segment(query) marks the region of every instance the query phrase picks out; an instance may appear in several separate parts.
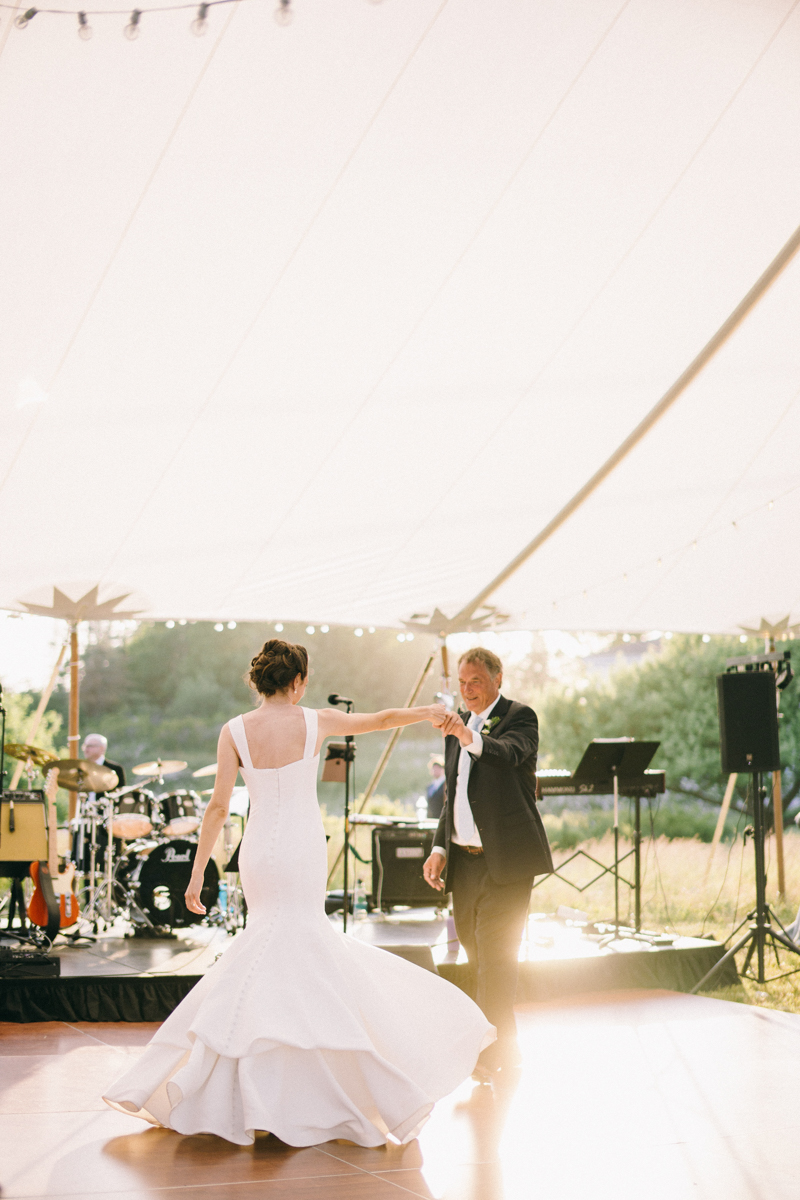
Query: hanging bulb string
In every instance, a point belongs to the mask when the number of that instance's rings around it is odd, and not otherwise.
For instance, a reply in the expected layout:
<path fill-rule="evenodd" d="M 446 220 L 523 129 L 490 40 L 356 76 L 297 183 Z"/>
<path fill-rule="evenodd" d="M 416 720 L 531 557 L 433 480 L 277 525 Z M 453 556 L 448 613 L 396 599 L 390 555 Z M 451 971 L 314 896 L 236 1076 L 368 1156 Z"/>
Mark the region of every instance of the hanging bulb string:
<path fill-rule="evenodd" d="M 55 8 L 32 8 L 19 15 L 21 19 L 32 20 L 35 15 L 61 15 L 77 18 L 82 26 L 81 17 L 112 16 L 132 18 L 133 13 L 138 15 L 135 24 L 140 24 L 140 18 L 151 13 L 159 13 L 189 10 L 199 11 L 197 0 L 191 0 L 187 3 L 137 8 L 131 14 L 120 8 L 97 10 L 78 10 Z M 208 0 L 199 7 L 207 10 L 216 6 L 240 2 L 240 0 Z M 0 9 L 19 13 L 18 6 L 0 1 Z"/>

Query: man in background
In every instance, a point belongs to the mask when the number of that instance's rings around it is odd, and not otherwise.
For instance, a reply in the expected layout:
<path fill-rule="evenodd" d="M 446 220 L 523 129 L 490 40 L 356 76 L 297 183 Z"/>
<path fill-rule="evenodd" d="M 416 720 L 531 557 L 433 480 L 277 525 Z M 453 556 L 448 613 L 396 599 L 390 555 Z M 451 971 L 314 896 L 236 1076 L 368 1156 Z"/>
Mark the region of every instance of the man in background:
<path fill-rule="evenodd" d="M 428 764 L 428 770 L 431 777 L 431 782 L 426 788 L 427 810 L 427 818 L 439 820 L 444 805 L 445 793 L 445 779 L 444 758 L 440 755 L 431 755 Z"/>

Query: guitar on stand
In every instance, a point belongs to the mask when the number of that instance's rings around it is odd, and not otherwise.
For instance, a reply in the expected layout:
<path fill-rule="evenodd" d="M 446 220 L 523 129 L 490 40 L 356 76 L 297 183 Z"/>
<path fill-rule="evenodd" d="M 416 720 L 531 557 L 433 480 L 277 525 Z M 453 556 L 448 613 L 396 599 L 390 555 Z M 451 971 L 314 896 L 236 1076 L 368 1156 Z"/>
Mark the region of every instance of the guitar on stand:
<path fill-rule="evenodd" d="M 34 891 L 28 906 L 27 913 L 29 919 L 32 923 L 45 930 L 46 936 L 51 943 L 58 933 L 61 925 L 61 913 L 59 899 L 55 890 L 55 880 L 58 876 L 55 836 L 51 834 L 48 839 L 48 861 L 33 861 L 30 866 L 30 875 L 34 883 Z M 47 776 L 47 787 L 48 803 L 52 811 L 53 806 L 49 799 L 51 792 L 54 797 L 58 784 L 58 770 L 50 770 Z M 50 828 L 54 827 L 51 820 Z"/>
<path fill-rule="evenodd" d="M 28 909 L 29 919 L 35 924 L 46 929 L 46 935 L 52 941 L 59 929 L 68 928 L 77 922 L 79 915 L 79 903 L 73 889 L 75 873 L 75 864 L 69 862 L 62 873 L 58 869 L 56 796 L 59 784 L 59 769 L 52 769 L 47 772 L 45 791 L 48 808 L 48 863 L 36 862 L 31 864 L 30 873 L 35 885 L 35 890 Z"/>

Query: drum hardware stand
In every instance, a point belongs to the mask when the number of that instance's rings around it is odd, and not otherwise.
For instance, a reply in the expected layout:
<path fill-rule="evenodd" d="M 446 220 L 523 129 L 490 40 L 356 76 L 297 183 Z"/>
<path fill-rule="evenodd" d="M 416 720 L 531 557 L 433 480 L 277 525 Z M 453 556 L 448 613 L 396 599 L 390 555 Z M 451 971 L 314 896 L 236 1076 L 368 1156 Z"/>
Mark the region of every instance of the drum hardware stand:
<path fill-rule="evenodd" d="M 323 781 L 344 782 L 345 786 L 344 807 L 343 880 L 343 932 L 347 933 L 347 925 L 349 902 L 349 878 L 348 874 L 350 843 L 350 813 L 351 767 L 354 762 L 356 749 L 353 735 L 347 735 L 343 744 L 329 743 L 322 777 Z M 344 705 L 347 713 L 352 713 L 355 701 L 332 692 L 328 697 L 329 705 Z"/>

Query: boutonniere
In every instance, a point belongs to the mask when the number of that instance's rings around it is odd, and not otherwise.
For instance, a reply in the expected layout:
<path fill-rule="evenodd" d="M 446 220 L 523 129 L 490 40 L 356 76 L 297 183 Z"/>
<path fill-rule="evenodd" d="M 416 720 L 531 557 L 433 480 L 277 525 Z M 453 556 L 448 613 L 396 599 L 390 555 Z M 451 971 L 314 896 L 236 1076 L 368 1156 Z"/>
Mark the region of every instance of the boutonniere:
<path fill-rule="evenodd" d="M 499 723 L 501 718 L 498 716 L 492 716 L 485 722 L 481 730 L 481 734 L 490 734 L 493 728 Z"/>

